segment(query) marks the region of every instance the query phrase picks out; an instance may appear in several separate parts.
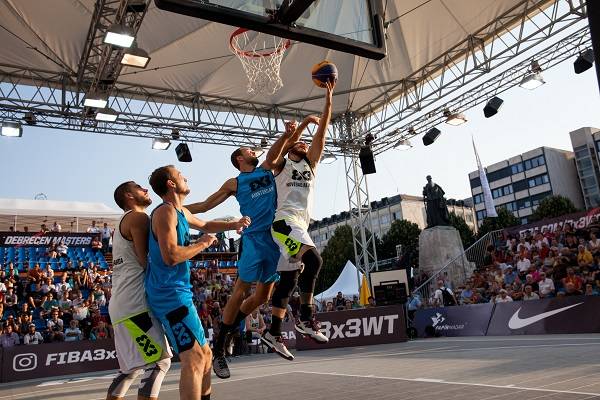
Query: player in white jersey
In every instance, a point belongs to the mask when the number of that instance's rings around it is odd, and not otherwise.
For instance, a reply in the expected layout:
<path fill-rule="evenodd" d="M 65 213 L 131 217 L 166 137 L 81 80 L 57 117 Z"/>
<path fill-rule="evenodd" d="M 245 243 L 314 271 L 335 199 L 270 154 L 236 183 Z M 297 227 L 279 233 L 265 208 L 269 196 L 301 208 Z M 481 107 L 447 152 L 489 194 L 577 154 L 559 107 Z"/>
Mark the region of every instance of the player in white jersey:
<path fill-rule="evenodd" d="M 272 323 L 270 329 L 261 336 L 264 343 L 284 357 L 288 352 L 281 338 L 281 324 L 286 312 L 289 298 L 297 284 L 299 288 L 301 304 L 299 318 L 295 326 L 297 331 L 320 343 L 328 342 L 327 337 L 320 332 L 320 326 L 313 316 L 313 297 L 316 280 L 322 264 L 322 259 L 308 233 L 308 228 L 312 211 L 315 171 L 324 149 L 326 132 L 331 118 L 332 98 L 335 81 L 327 84 L 324 110 L 319 120 L 317 129 L 310 146 L 300 140 L 301 131 L 297 130 L 287 143 L 288 157 L 274 160 L 277 192 L 277 208 L 271 230 L 273 238 L 280 248 L 282 259 L 279 264 L 280 280 L 272 297 Z"/>
<path fill-rule="evenodd" d="M 141 375 L 141 381 L 138 391 L 138 399 L 157 399 L 164 378 L 170 366 L 172 354 L 160 322 L 149 313 L 144 286 L 145 270 L 147 262 L 149 222 L 145 209 L 152 203 L 147 190 L 130 180 L 118 186 L 114 194 L 115 203 L 125 211 L 113 236 L 113 255 L 112 294 L 109 305 L 109 312 L 114 329 L 115 345 L 120 371 L 108 389 L 107 400 L 123 399 L 135 378 Z"/>

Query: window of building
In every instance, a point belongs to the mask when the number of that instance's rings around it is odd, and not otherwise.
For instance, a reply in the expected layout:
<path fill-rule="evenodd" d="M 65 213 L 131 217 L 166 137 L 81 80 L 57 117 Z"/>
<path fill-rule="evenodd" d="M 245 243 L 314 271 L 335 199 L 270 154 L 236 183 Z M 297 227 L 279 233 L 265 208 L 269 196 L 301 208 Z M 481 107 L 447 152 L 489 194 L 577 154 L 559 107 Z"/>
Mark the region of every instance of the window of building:
<path fill-rule="evenodd" d="M 522 172 L 523 172 L 524 168 L 522 163 L 518 163 L 518 164 L 511 165 L 511 172 L 512 174 L 516 174 Z"/>
<path fill-rule="evenodd" d="M 483 219 L 487 217 L 487 213 L 486 210 L 480 210 L 482 211 L 477 211 L 476 216 L 478 221 L 482 221 Z"/>
<path fill-rule="evenodd" d="M 390 222 L 390 216 L 389 214 L 385 214 L 381 216 L 380 220 L 381 224 L 389 224 Z"/>
<path fill-rule="evenodd" d="M 513 193 L 513 189 L 512 185 L 507 185 L 502 187 L 498 188 L 492 190 L 492 198 L 496 198 L 508 195 Z"/>
<path fill-rule="evenodd" d="M 477 177 L 472 179 L 471 178 L 470 183 L 471 189 L 481 186 L 481 182 L 479 177 Z"/>
<path fill-rule="evenodd" d="M 545 160 L 544 155 L 541 155 L 528 160 L 524 160 L 524 169 L 527 170 L 538 167 L 539 166 L 545 165 Z"/>
<path fill-rule="evenodd" d="M 478 204 L 483 202 L 483 194 L 480 193 L 480 194 L 473 196 L 474 204 Z"/>
<path fill-rule="evenodd" d="M 516 201 L 516 205 L 519 210 L 531 207 L 531 202 L 530 198 L 525 198 Z"/>
<path fill-rule="evenodd" d="M 543 174 L 545 175 L 540 175 L 529 179 L 528 182 L 528 186 L 531 188 L 550 182 L 547 174 Z"/>
<path fill-rule="evenodd" d="M 511 169 L 510 167 L 506 167 L 501 169 L 487 174 L 488 181 L 491 182 L 499 180 L 508 177 L 512 174 Z"/>
<path fill-rule="evenodd" d="M 518 192 L 524 190 L 528 188 L 528 181 L 524 179 L 513 183 L 512 185 L 514 190 L 514 192 Z"/>
<path fill-rule="evenodd" d="M 528 224 L 528 217 L 525 217 L 521 218 L 521 224 L 523 225 Z"/>

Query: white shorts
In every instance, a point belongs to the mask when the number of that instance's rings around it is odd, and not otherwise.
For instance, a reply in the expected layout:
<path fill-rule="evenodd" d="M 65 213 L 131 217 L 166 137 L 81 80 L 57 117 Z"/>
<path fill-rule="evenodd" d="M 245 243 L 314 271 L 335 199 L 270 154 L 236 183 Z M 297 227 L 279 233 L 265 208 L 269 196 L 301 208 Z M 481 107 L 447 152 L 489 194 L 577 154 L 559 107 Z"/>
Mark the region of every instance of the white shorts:
<path fill-rule="evenodd" d="M 171 358 L 173 355 L 169 346 L 163 329 L 161 323 L 147 312 L 144 312 L 120 321 L 114 324 L 114 342 L 120 369 L 123 372 L 129 372 L 140 368 L 166 358 Z"/>
<path fill-rule="evenodd" d="M 279 271 L 291 271 L 303 268 L 300 260 L 295 258 L 300 251 L 302 247 L 316 247 L 306 228 L 291 217 L 286 219 L 280 219 L 273 222 L 271 230 L 272 235 L 275 242 L 278 246 L 280 250 L 280 257 L 277 269 Z"/>

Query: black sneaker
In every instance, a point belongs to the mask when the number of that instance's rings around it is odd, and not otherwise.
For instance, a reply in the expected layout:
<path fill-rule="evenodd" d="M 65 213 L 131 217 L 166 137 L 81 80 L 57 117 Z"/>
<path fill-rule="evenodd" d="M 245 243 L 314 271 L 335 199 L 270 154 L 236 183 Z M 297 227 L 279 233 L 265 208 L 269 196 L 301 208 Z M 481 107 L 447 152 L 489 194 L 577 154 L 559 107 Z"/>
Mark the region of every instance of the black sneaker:
<path fill-rule="evenodd" d="M 216 376 L 222 379 L 225 379 L 230 378 L 230 372 L 228 366 L 227 361 L 224 355 L 218 355 L 213 358 L 213 371 L 215 372 Z"/>
<path fill-rule="evenodd" d="M 270 349 L 274 351 L 279 355 L 285 359 L 290 361 L 294 359 L 294 357 L 289 351 L 285 345 L 283 338 L 280 336 L 276 336 L 272 335 L 269 331 L 265 331 L 261 337 L 261 341 Z"/>

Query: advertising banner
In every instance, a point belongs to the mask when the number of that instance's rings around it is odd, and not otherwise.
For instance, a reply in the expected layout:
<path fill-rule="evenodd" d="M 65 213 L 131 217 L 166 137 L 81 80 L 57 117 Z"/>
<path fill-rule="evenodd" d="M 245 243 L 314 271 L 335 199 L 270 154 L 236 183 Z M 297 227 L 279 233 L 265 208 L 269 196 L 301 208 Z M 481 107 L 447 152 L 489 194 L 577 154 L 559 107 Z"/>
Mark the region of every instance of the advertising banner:
<path fill-rule="evenodd" d="M 433 331 L 438 336 L 485 336 L 494 308 L 494 304 L 487 303 L 485 304 L 480 304 L 457 306 L 435 308 L 420 310 L 416 311 L 412 326 L 417 329 L 419 337 L 428 337 Z"/>
<path fill-rule="evenodd" d="M 110 370 L 119 368 L 113 340 L 94 341 L 69 342 L 11 347 L 2 349 L 2 382 L 6 382 L 82 373 Z"/>
<path fill-rule="evenodd" d="M 497 304 L 487 333 L 488 336 L 547 334 L 564 334 L 595 333 L 600 332 L 600 320 L 597 315 L 600 304 L 600 297 L 590 296 L 576 296 L 572 297 L 557 298 Z"/>
<path fill-rule="evenodd" d="M 293 320 L 291 320 L 282 322 L 281 330 L 282 336 L 285 341 L 287 349 L 295 349 L 296 345 L 297 335 L 299 335 L 294 326 L 295 324 Z"/>
<path fill-rule="evenodd" d="M 600 208 L 595 208 L 590 210 L 566 215 L 559 217 L 546 219 L 529 224 L 511 227 L 504 230 L 505 237 L 511 235 L 514 237 L 525 237 L 529 234 L 533 234 L 537 232 L 541 232 L 544 228 L 550 232 L 554 232 L 558 226 L 564 226 L 564 224 L 569 223 L 573 226 L 574 230 L 582 229 L 589 226 L 593 217 L 600 218 Z"/>
<path fill-rule="evenodd" d="M 79 233 L 59 233 L 55 232 L 43 233 L 15 232 L 0 232 L 0 247 L 48 247 L 53 244 L 57 245 L 64 241 L 65 244 L 69 247 L 91 247 L 91 243 L 94 236 L 99 236 L 99 234 Z"/>
<path fill-rule="evenodd" d="M 400 305 L 321 313 L 316 317 L 321 323 L 321 331 L 329 338 L 329 342 L 325 344 L 316 343 L 300 334 L 296 335 L 296 348 L 300 350 L 332 348 L 403 342 L 407 340 L 404 311 L 404 307 Z"/>

